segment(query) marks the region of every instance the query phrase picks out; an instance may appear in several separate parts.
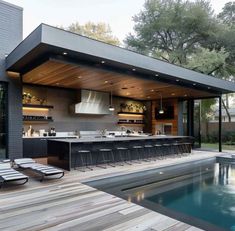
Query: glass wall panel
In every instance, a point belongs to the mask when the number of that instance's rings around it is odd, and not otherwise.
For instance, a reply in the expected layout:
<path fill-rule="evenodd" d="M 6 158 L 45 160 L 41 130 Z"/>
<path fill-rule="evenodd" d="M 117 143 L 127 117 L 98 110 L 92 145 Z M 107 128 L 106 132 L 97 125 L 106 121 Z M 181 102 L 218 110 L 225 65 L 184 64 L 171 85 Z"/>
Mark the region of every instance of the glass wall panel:
<path fill-rule="evenodd" d="M 222 107 L 222 150 L 226 152 L 230 152 L 234 153 L 235 151 L 235 99 L 235 94 L 226 94 L 228 95 L 223 95 L 222 100 L 223 100 Z M 218 117 L 219 113 L 217 109 L 215 116 L 215 120 L 217 120 L 220 118 Z"/>
<path fill-rule="evenodd" d="M 201 100 L 201 139 L 202 143 L 201 145 L 202 149 L 218 151 L 219 149 L 219 123 L 218 119 L 215 119 L 216 108 L 218 108 L 218 99 L 216 98 L 213 98 L 209 99 L 205 99 Z"/>
<path fill-rule="evenodd" d="M 7 157 L 7 88 L 6 84 L 0 82 L 0 159 L 3 159 Z"/>

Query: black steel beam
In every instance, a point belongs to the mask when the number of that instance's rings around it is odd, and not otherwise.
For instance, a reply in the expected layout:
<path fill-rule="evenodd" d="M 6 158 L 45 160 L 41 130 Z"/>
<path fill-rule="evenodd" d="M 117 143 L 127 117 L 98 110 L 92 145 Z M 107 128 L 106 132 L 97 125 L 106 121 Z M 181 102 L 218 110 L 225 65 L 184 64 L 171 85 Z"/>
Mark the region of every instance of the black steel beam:
<path fill-rule="evenodd" d="M 219 129 L 218 134 L 219 132 L 218 136 L 219 134 L 219 152 L 222 152 L 222 96 L 219 96 Z"/>

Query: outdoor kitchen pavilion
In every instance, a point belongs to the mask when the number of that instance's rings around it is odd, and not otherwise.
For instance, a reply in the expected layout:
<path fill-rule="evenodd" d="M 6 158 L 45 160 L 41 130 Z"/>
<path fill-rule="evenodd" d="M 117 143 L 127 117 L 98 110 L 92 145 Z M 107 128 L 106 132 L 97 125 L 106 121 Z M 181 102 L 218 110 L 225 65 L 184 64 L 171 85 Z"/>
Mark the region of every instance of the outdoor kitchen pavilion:
<path fill-rule="evenodd" d="M 228 93 L 235 92 L 235 84 L 196 72 L 149 57 L 118 47 L 101 42 L 69 32 L 43 24 L 41 24 L 21 43 L 10 53 L 6 59 L 6 69 L 11 78 L 21 78 L 23 84 L 50 86 L 55 88 L 78 89 L 86 89 L 104 92 L 111 92 L 115 96 L 130 98 L 136 100 L 147 101 L 152 102 L 157 101 L 161 98 L 170 100 L 177 101 L 177 108 L 182 101 L 187 101 L 188 108 L 187 129 L 187 135 L 194 136 L 193 117 L 193 108 L 195 99 L 211 98 L 219 98 L 220 117 L 219 124 L 219 134 L 220 140 L 219 149 L 221 152 L 221 95 Z M 179 109 L 178 123 L 182 122 L 182 113 Z M 183 132 L 178 128 L 178 135 Z M 149 118 L 151 121 L 151 114 Z"/>

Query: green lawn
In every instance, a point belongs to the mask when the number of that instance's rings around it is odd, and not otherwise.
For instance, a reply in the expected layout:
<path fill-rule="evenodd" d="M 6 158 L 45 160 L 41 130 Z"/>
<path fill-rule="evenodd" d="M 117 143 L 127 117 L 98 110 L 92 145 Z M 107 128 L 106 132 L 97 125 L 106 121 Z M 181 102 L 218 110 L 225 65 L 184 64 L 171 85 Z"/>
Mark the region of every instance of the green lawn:
<path fill-rule="evenodd" d="M 215 143 L 202 143 L 201 146 L 203 148 L 215 149 L 218 150 L 218 145 L 217 143 L 213 144 Z M 235 150 L 235 145 L 227 145 L 223 144 L 222 147 L 223 150 Z"/>

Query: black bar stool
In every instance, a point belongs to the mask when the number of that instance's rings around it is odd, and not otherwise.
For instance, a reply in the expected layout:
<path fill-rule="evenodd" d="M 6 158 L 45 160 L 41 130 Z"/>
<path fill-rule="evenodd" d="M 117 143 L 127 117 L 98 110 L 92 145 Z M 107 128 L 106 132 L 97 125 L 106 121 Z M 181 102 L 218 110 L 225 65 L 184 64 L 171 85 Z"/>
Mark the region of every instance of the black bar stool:
<path fill-rule="evenodd" d="M 162 145 L 164 153 L 164 155 L 167 159 L 168 156 L 171 156 L 172 152 L 172 148 L 170 143 L 163 143 Z"/>
<path fill-rule="evenodd" d="M 164 159 L 163 146 L 160 144 L 154 144 L 155 150 L 155 160 L 160 159 Z"/>
<path fill-rule="evenodd" d="M 135 163 L 141 163 L 142 158 L 141 151 L 142 149 L 143 151 L 143 146 L 138 145 L 134 145 L 131 147 L 134 153 L 134 158 L 131 158 L 138 161 L 138 162 Z"/>
<path fill-rule="evenodd" d="M 151 159 L 152 159 L 154 155 L 153 156 L 154 146 L 150 144 L 145 144 L 144 147 L 144 154 L 143 155 L 144 159 L 142 160 L 147 161 L 151 161 Z M 146 153 L 145 151 L 146 149 Z"/>
<path fill-rule="evenodd" d="M 189 155 L 191 153 L 192 149 L 192 144 L 188 142 L 184 142 L 186 143 L 182 143 L 183 148 L 183 152 L 187 155 Z"/>
<path fill-rule="evenodd" d="M 78 150 L 77 153 L 76 157 L 79 156 L 81 161 L 81 167 L 83 167 L 83 170 L 80 171 L 86 172 L 85 171 L 86 168 L 92 170 L 94 169 L 92 168 L 88 165 L 92 165 L 93 161 L 92 159 L 92 155 L 90 150 L 80 149 L 82 150 Z M 75 168 L 76 170 L 76 167 Z"/>
<path fill-rule="evenodd" d="M 100 148 L 99 150 L 98 148 L 98 153 L 96 161 L 96 166 L 99 167 L 103 168 L 107 168 L 107 166 L 103 166 L 100 164 L 110 165 L 108 166 L 115 167 L 114 162 L 115 162 L 113 153 L 113 149 L 111 148 Z"/>
<path fill-rule="evenodd" d="M 119 158 L 122 164 L 121 165 L 121 166 L 125 165 L 122 163 L 127 163 L 125 164 L 131 165 L 130 161 L 131 163 L 130 151 L 127 147 L 123 147 L 119 146 L 120 147 L 116 147 L 116 148 L 118 155 Z"/>
<path fill-rule="evenodd" d="M 173 156 L 175 157 L 179 157 L 177 156 L 182 157 L 181 144 L 182 143 L 180 143 L 177 141 L 172 144 L 172 145 L 174 153 Z"/>

